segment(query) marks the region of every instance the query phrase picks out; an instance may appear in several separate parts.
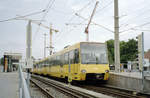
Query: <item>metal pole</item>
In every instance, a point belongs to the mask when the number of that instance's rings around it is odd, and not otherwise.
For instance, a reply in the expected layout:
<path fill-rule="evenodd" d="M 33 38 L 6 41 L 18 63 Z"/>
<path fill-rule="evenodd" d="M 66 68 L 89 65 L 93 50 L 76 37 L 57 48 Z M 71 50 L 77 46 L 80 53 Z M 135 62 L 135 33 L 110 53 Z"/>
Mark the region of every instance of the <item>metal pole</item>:
<path fill-rule="evenodd" d="M 115 51 L 114 50 L 115 55 L 115 70 L 116 72 L 120 72 L 120 48 L 119 35 L 119 17 L 118 4 L 118 0 L 114 0 L 114 21 L 115 19 L 114 23 L 114 27 L 115 33 L 114 31 L 115 35 L 114 37 L 115 41 L 114 45 Z"/>
<path fill-rule="evenodd" d="M 22 98 L 22 82 L 21 75 L 21 71 L 20 66 L 22 65 L 19 65 L 19 71 L 18 69 L 19 77 L 19 98 Z"/>
<path fill-rule="evenodd" d="M 143 43 L 142 38 L 143 40 L 142 36 L 142 32 L 139 36 L 138 34 L 138 55 L 139 65 L 139 69 L 142 74 L 143 66 L 143 46 L 142 45 Z"/>
<path fill-rule="evenodd" d="M 26 38 L 27 43 L 26 41 L 27 46 L 26 55 L 26 59 L 30 59 L 31 57 L 31 42 L 32 38 L 31 25 L 31 20 L 29 20 L 27 27 L 27 37 L 26 35 L 27 39 Z"/>
<path fill-rule="evenodd" d="M 46 38 L 47 34 L 45 32 L 44 37 L 44 58 L 46 58 Z"/>
<path fill-rule="evenodd" d="M 26 39 L 27 37 L 26 42 L 27 40 L 26 45 L 27 43 L 26 50 L 26 56 L 27 68 L 30 68 L 28 67 L 32 68 L 33 67 L 32 63 L 33 64 L 31 56 L 32 56 L 32 32 L 31 28 L 32 30 L 31 24 L 31 20 L 29 20 L 27 27 L 27 34 Z"/>
<path fill-rule="evenodd" d="M 144 33 L 142 31 L 142 90 L 144 93 L 144 67 L 143 69 L 144 65 Z"/>
<path fill-rule="evenodd" d="M 50 55 L 52 55 L 52 25 L 50 23 Z"/>
<path fill-rule="evenodd" d="M 29 90 L 30 84 L 30 70 L 28 68 L 27 73 L 27 84 Z"/>

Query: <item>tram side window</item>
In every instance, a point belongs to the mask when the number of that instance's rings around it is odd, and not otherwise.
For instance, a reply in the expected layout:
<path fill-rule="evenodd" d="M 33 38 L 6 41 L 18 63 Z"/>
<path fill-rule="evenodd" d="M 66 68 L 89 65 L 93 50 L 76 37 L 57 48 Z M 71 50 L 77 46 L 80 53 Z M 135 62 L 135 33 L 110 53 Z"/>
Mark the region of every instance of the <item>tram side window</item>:
<path fill-rule="evenodd" d="M 40 61 L 40 69 L 42 67 L 42 63 Z"/>
<path fill-rule="evenodd" d="M 44 63 L 44 67 L 46 67 L 46 61 L 42 62 Z"/>
<path fill-rule="evenodd" d="M 55 64 L 56 66 L 56 57 L 53 57 L 53 62 L 52 60 L 54 66 Z"/>
<path fill-rule="evenodd" d="M 36 68 L 39 68 L 39 66 L 40 65 L 36 64 Z"/>
<path fill-rule="evenodd" d="M 47 61 L 47 66 L 51 65 L 49 63 L 49 58 Z"/>
<path fill-rule="evenodd" d="M 44 62 L 41 63 L 42 67 L 41 65 L 42 68 L 44 66 Z"/>
<path fill-rule="evenodd" d="M 41 63 L 39 63 L 39 68 L 41 68 Z"/>
<path fill-rule="evenodd" d="M 33 67 L 36 68 L 36 66 L 37 65 L 33 64 Z"/>
<path fill-rule="evenodd" d="M 55 56 L 54 59 L 53 64 L 56 65 L 57 65 L 57 60 Z"/>
<path fill-rule="evenodd" d="M 48 60 L 46 60 L 46 66 L 50 65 L 48 64 Z"/>
<path fill-rule="evenodd" d="M 55 56 L 54 65 L 57 65 L 57 58 Z"/>
<path fill-rule="evenodd" d="M 45 67 L 45 61 L 42 62 L 42 67 Z"/>
<path fill-rule="evenodd" d="M 70 64 L 74 64 L 74 50 L 73 50 L 69 52 L 69 54 Z"/>
<path fill-rule="evenodd" d="M 68 64 L 68 53 L 65 53 L 64 56 L 64 64 Z"/>
<path fill-rule="evenodd" d="M 39 68 L 38 64 L 36 64 L 36 68 Z"/>
<path fill-rule="evenodd" d="M 48 66 L 50 66 L 50 57 L 48 60 Z"/>
<path fill-rule="evenodd" d="M 40 68 L 42 68 L 42 63 L 40 63 Z"/>
<path fill-rule="evenodd" d="M 49 65 L 52 66 L 52 59 L 50 57 L 49 61 Z"/>
<path fill-rule="evenodd" d="M 79 63 L 79 49 L 75 49 L 75 51 L 74 62 L 75 64 Z"/>
<path fill-rule="evenodd" d="M 43 61 L 43 66 L 46 67 L 46 61 Z"/>
<path fill-rule="evenodd" d="M 41 62 L 41 67 L 43 67 L 43 62 Z"/>
<path fill-rule="evenodd" d="M 53 61 L 54 63 L 54 58 L 52 56 L 51 61 L 51 65 L 53 66 L 54 65 Z"/>
<path fill-rule="evenodd" d="M 64 63 L 64 55 L 60 55 L 60 65 L 63 65 Z"/>
<path fill-rule="evenodd" d="M 52 62 L 53 67 L 55 64 L 55 57 L 53 57 Z"/>
<path fill-rule="evenodd" d="M 40 63 L 38 63 L 38 68 L 40 68 Z"/>
<path fill-rule="evenodd" d="M 60 56 L 56 56 L 56 65 L 60 65 Z"/>

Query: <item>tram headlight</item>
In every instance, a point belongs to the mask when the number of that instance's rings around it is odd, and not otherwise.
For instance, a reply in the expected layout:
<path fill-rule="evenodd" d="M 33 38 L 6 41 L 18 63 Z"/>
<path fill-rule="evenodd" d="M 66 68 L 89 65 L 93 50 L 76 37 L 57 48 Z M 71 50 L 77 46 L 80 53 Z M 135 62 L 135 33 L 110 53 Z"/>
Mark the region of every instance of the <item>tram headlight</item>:
<path fill-rule="evenodd" d="M 106 73 L 109 73 L 109 70 L 105 70 Z"/>
<path fill-rule="evenodd" d="M 86 73 L 86 70 L 84 69 L 81 70 L 82 73 Z"/>

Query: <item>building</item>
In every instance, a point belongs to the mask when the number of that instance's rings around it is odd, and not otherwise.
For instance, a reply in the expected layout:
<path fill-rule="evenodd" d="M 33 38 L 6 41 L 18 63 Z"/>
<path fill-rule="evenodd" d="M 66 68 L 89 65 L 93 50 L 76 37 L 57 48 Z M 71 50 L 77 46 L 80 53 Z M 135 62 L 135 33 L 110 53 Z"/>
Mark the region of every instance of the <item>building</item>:
<path fill-rule="evenodd" d="M 4 55 L 4 64 L 3 71 L 6 72 L 11 72 L 17 70 L 19 63 L 20 59 L 21 61 L 22 55 L 21 53 L 11 53 L 5 52 Z"/>
<path fill-rule="evenodd" d="M 144 54 L 145 62 L 145 67 L 144 65 L 145 68 L 143 69 L 148 70 L 150 70 L 150 49 Z"/>
<path fill-rule="evenodd" d="M 150 62 L 150 49 L 144 54 L 144 58 L 149 59 Z"/>

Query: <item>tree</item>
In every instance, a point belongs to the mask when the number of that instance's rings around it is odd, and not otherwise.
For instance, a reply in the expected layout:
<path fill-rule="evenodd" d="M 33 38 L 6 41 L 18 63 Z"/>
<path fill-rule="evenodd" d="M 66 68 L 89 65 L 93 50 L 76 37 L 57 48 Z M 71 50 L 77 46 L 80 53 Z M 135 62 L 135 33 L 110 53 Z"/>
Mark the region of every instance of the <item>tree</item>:
<path fill-rule="evenodd" d="M 120 59 L 121 63 L 126 63 L 128 61 L 134 61 L 137 57 L 138 52 L 137 48 L 138 48 L 136 44 L 137 44 L 137 41 L 133 39 L 129 39 L 127 42 L 123 41 L 120 41 Z M 107 42 L 108 52 L 108 56 L 109 62 L 110 64 L 114 64 L 114 40 L 108 40 Z"/>
<path fill-rule="evenodd" d="M 4 65 L 4 59 L 3 56 L 0 60 L 0 64 Z"/>
<path fill-rule="evenodd" d="M 114 40 L 108 40 L 107 43 L 108 55 L 108 59 L 110 64 L 114 64 Z"/>

